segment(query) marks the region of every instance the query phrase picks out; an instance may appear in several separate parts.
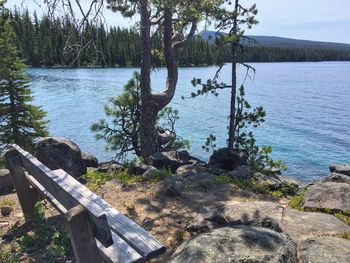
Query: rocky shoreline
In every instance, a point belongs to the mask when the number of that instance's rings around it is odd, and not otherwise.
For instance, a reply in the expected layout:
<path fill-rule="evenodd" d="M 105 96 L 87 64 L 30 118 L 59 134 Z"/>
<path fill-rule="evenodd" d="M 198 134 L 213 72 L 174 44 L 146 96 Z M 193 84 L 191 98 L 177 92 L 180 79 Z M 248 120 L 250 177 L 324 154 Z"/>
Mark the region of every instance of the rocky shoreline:
<path fill-rule="evenodd" d="M 350 262 L 350 165 L 330 165 L 330 174 L 319 181 L 307 184 L 283 175 L 278 171 L 268 174 L 253 171 L 246 165 L 247 157 L 244 152 L 233 152 L 225 149 L 215 152 L 208 164 L 190 156 L 187 151 L 175 151 L 160 153 L 151 157 L 149 164 L 133 163 L 124 166 L 113 161 L 99 164 L 96 157 L 87 153 L 83 153 L 75 143 L 59 138 L 46 138 L 38 143 L 36 157 L 51 169 L 62 169 L 77 178 L 90 171 L 109 175 L 124 170 L 138 178 L 138 183 L 128 185 L 115 179 L 111 180 L 98 191 L 107 198 L 116 198 L 117 193 L 113 189 L 117 189 L 129 204 L 126 208 L 133 207 L 137 216 L 134 220 L 142 220 L 144 226 L 169 246 L 168 252 L 159 262 L 274 262 Z M 149 225 L 150 220 L 169 222 L 180 222 L 182 234 L 180 242 L 170 242 L 161 230 L 153 223 Z M 13 190 L 7 169 L 1 169 L 0 174 L 0 191 L 9 193 Z M 172 206 L 177 207 L 171 214 L 177 219 L 167 215 L 159 219 L 146 219 L 163 213 Z M 166 167 L 171 175 L 155 180 L 154 174 L 163 172 Z M 151 197 L 148 201 L 143 197 L 147 192 Z M 179 235 L 179 228 L 174 228 L 175 234 Z M 297 205 L 290 205 L 293 200 L 297 200 Z M 152 203 L 153 209 L 145 210 Z M 146 203 L 140 205 L 136 199 Z"/>

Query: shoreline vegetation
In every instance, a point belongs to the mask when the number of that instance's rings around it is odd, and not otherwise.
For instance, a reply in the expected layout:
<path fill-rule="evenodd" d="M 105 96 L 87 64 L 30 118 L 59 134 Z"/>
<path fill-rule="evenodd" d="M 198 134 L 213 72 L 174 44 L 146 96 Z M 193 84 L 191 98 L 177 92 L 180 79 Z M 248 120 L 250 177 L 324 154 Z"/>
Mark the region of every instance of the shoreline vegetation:
<path fill-rule="evenodd" d="M 103 66 L 99 65 L 85 66 L 63 66 L 59 65 L 55 66 L 34 66 L 26 65 L 27 68 L 40 69 L 125 69 L 138 69 L 141 67 L 139 66 L 132 66 L 134 65 L 126 66 L 117 66 L 119 65 L 113 66 Z M 250 62 L 255 64 L 262 63 L 315 63 L 336 62 L 350 62 L 350 58 L 349 60 L 340 61 L 334 60 L 311 61 L 284 61 L 276 62 L 278 61 L 272 62 Z M 202 68 L 211 67 L 216 67 L 217 65 L 200 64 L 198 65 L 180 65 L 179 68 L 199 68 L 204 67 Z M 162 66 L 158 66 L 156 67 L 160 69 L 165 68 L 167 67 L 163 65 Z M 230 64 L 230 62 L 226 62 L 225 64 Z"/>

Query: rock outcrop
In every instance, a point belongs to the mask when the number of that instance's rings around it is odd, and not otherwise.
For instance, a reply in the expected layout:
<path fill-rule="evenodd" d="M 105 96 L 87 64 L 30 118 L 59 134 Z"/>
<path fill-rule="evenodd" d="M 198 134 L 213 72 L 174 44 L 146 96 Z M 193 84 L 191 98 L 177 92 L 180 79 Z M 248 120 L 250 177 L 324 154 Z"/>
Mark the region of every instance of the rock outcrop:
<path fill-rule="evenodd" d="M 157 168 L 158 169 L 166 168 L 170 169 L 174 172 L 181 166 L 191 164 L 199 163 L 201 161 L 191 156 L 190 155 L 187 151 L 183 150 L 184 151 L 177 151 L 159 152 L 154 154 L 150 156 L 149 160 L 149 164 Z"/>
<path fill-rule="evenodd" d="M 282 231 L 289 234 L 296 243 L 303 239 L 318 235 L 335 235 L 350 231 L 350 227 L 348 226 L 338 219 L 331 215 L 323 213 L 304 212 L 287 208 L 272 202 L 256 201 L 251 202 L 233 203 L 209 209 L 209 211 L 198 215 L 188 227 L 188 231 L 192 233 L 198 233 L 224 226 L 247 225 L 255 225 L 267 218 L 271 218 L 278 224 Z"/>
<path fill-rule="evenodd" d="M 345 183 L 350 184 L 350 176 L 333 172 L 335 173 L 332 173 L 323 179 L 323 182 L 330 182 L 341 183 Z"/>
<path fill-rule="evenodd" d="M 227 171 L 231 171 L 242 165 L 246 165 L 248 159 L 248 155 L 246 151 L 240 150 L 231 150 L 227 148 L 221 148 L 223 149 L 216 150 L 212 155 L 209 160 L 209 165 L 216 168 L 225 170 Z"/>
<path fill-rule="evenodd" d="M 82 160 L 85 166 L 86 167 L 90 167 L 97 168 L 99 163 L 98 164 L 98 159 L 93 155 L 89 153 L 85 152 L 82 152 Z"/>
<path fill-rule="evenodd" d="M 310 210 L 318 210 L 320 209 L 329 210 L 332 212 L 345 212 L 350 210 L 350 184 L 344 183 L 326 182 L 321 183 L 317 183 L 309 186 L 306 191 L 304 196 L 303 207 Z"/>
<path fill-rule="evenodd" d="M 267 262 L 294 263 L 298 262 L 297 257 L 296 246 L 289 236 L 270 229 L 261 227 L 245 226 L 240 226 L 234 227 L 225 227 L 213 230 L 209 232 L 201 234 L 184 242 L 175 252 L 169 262 L 172 263 L 188 263 L 203 262 L 220 263 L 243 262 Z"/>
<path fill-rule="evenodd" d="M 114 161 L 109 161 L 111 162 L 106 162 L 100 163 L 96 169 L 96 171 L 104 173 L 113 173 L 115 171 L 124 169 L 124 167 L 120 164 Z"/>
<path fill-rule="evenodd" d="M 315 237 L 302 241 L 299 247 L 299 252 L 301 260 L 306 263 L 308 262 L 327 263 L 350 263 L 350 240 L 345 239 L 337 237 L 326 236 L 324 237 Z"/>
<path fill-rule="evenodd" d="M 350 164 L 333 164 L 329 166 L 329 168 L 331 172 L 332 174 L 333 172 L 342 174 L 350 176 Z"/>
<path fill-rule="evenodd" d="M 248 166 L 246 165 L 242 165 L 229 172 L 228 173 L 229 176 L 234 179 L 245 179 L 250 177 L 250 170 Z"/>
<path fill-rule="evenodd" d="M 72 176 L 76 178 L 80 176 L 85 174 L 87 170 L 82 158 L 82 154 L 80 148 L 73 142 L 66 139 L 54 137 L 48 137 L 40 140 L 36 145 L 36 154 L 35 154 L 39 161 L 46 165 L 46 166 L 52 170 L 58 169 L 62 169 L 66 172 Z"/>

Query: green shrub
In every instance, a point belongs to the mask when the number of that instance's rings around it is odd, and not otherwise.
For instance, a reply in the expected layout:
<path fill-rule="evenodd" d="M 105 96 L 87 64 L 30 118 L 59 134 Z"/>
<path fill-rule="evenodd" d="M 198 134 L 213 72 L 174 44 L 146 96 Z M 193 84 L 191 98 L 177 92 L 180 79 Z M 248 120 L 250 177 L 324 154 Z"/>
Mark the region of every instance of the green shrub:
<path fill-rule="evenodd" d="M 101 172 L 90 170 L 83 176 L 81 177 L 87 181 L 87 188 L 88 186 L 91 190 L 95 191 L 99 188 L 109 180 L 112 179 L 111 176 Z"/>
<path fill-rule="evenodd" d="M 296 194 L 297 190 L 297 186 L 293 184 L 287 182 L 283 182 L 279 189 L 275 191 L 272 191 L 272 195 L 279 198 L 284 197 L 290 196 L 294 196 Z"/>
<path fill-rule="evenodd" d="M 292 208 L 303 211 L 304 210 L 302 206 L 302 203 L 304 199 L 304 191 L 300 193 L 300 194 L 293 197 L 291 199 L 289 202 L 289 206 Z"/>
<path fill-rule="evenodd" d="M 335 213 L 337 214 L 333 215 L 342 221 L 346 224 L 350 226 L 350 214 L 339 213 Z"/>
<path fill-rule="evenodd" d="M 125 184 L 128 184 L 141 181 L 143 180 L 142 176 L 136 175 L 130 173 L 126 170 L 122 171 L 116 171 L 113 175 L 112 177 L 120 181 Z"/>
<path fill-rule="evenodd" d="M 213 183 L 216 184 L 229 184 L 234 183 L 234 181 L 229 175 L 225 174 L 221 174 L 216 176 L 213 178 Z"/>
<path fill-rule="evenodd" d="M 47 257 L 48 262 L 57 262 L 57 259 L 61 258 L 65 258 L 72 255 L 72 250 L 68 233 L 66 229 L 61 227 L 57 229 L 53 226 L 50 226 L 45 218 L 45 205 L 42 200 L 35 205 L 35 209 L 34 216 L 32 217 L 30 226 L 33 231 L 22 236 L 16 238 L 16 240 L 19 245 L 21 253 L 34 253 L 40 250 L 46 249 L 49 246 Z"/>
<path fill-rule="evenodd" d="M 16 240 L 20 246 L 22 252 L 32 253 L 46 246 L 49 240 L 50 234 L 50 229 L 46 221 L 45 216 L 45 205 L 43 201 L 36 203 L 31 225 L 32 229 L 33 229 L 31 234 L 26 234 L 22 236 L 17 238 Z"/>
<path fill-rule="evenodd" d="M 49 250 L 48 257 L 48 261 L 51 262 L 57 262 L 58 259 L 64 259 L 68 257 L 72 257 L 73 253 L 70 240 L 68 233 L 68 232 L 65 228 L 61 228 L 54 232 L 51 239 L 52 241 Z"/>

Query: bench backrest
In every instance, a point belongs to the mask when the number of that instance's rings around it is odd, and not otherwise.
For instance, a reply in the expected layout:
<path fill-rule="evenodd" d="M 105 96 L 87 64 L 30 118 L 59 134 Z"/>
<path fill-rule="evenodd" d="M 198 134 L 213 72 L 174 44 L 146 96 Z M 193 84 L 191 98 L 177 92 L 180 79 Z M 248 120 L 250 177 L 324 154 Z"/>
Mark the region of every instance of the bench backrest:
<path fill-rule="evenodd" d="M 161 254 L 165 251 L 165 247 L 157 240 L 141 227 L 122 214 L 67 173 L 61 169 L 52 171 L 33 156 L 16 145 L 13 145 L 12 149 L 5 153 L 5 159 L 7 160 L 9 167 L 18 195 L 22 194 L 27 191 L 25 199 L 19 197 L 22 208 L 24 213 L 31 212 L 32 208 L 25 202 L 35 202 L 35 197 L 31 193 L 27 184 L 31 185 L 55 207 L 62 215 L 80 204 L 86 211 L 89 219 L 93 234 L 96 239 L 97 245 L 104 259 L 111 262 L 143 262 Z"/>

